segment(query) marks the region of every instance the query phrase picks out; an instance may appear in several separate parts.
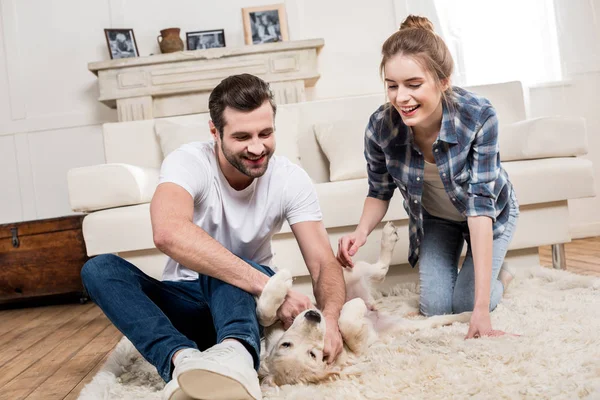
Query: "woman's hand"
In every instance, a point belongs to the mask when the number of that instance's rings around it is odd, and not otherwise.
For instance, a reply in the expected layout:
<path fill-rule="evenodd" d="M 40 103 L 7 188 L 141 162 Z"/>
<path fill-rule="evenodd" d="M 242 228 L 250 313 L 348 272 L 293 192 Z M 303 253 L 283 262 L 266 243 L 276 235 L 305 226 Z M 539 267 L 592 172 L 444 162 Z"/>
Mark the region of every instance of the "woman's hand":
<path fill-rule="evenodd" d="M 470 321 L 469 329 L 465 339 L 476 338 L 484 336 L 489 336 L 494 337 L 501 336 L 507 333 L 502 331 L 492 329 L 490 315 L 488 307 L 476 307 L 473 311 Z"/>
<path fill-rule="evenodd" d="M 345 267 L 354 267 L 352 257 L 357 253 L 358 249 L 366 243 L 367 235 L 360 231 L 356 231 L 347 235 L 346 235 L 339 239 L 338 246 L 337 258 L 341 265 Z"/>

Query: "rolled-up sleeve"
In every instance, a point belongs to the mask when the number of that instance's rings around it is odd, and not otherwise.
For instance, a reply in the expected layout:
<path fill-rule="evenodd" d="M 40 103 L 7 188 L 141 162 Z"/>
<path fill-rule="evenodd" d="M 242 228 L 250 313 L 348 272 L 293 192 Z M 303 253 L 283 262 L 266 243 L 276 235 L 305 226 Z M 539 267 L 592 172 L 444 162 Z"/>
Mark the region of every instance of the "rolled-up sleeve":
<path fill-rule="evenodd" d="M 468 217 L 477 216 L 489 216 L 495 223 L 496 217 L 496 195 L 495 186 L 501 171 L 500 168 L 500 159 L 498 141 L 498 122 L 495 110 L 491 107 L 485 110 L 483 117 L 484 122 L 481 127 L 477 132 L 472 146 L 471 171 L 470 181 L 468 185 L 468 198 L 466 214 Z"/>
<path fill-rule="evenodd" d="M 392 198 L 396 186 L 392 177 L 389 173 L 387 168 L 385 155 L 379 143 L 378 136 L 383 133 L 377 131 L 378 126 L 383 125 L 381 120 L 377 120 L 376 113 L 370 119 L 365 132 L 364 154 L 367 162 L 367 168 L 369 188 L 368 197 L 371 197 L 386 201 Z"/>

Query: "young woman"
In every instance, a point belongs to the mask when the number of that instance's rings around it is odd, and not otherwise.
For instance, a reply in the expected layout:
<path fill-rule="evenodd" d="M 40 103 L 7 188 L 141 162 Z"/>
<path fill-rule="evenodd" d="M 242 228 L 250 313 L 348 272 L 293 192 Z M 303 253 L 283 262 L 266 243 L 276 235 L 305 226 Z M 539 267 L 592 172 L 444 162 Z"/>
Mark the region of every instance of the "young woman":
<path fill-rule="evenodd" d="M 372 114 L 365 135 L 365 154 L 368 166 L 369 191 L 357 229 L 339 240 L 338 258 L 342 265 L 353 267 L 352 258 L 387 211 L 390 199 L 397 186 L 404 198 L 404 207 L 409 217 L 409 262 L 413 267 L 419 262 L 420 286 L 420 312 L 426 316 L 473 311 L 467 338 L 504 334 L 491 328 L 490 313 L 498 304 L 513 275 L 501 267 L 515 228 L 519 212 L 518 203 L 507 173 L 501 166 L 498 145 L 498 123 L 494 108 L 487 99 L 450 84 L 454 61 L 444 41 L 435 34 L 432 23 L 424 17 L 410 16 L 402 24 L 400 30 L 388 38 L 383 45 L 380 69 L 386 84 L 389 102 Z M 465 239 L 468 245 L 466 257 L 459 273 L 458 264 Z"/>

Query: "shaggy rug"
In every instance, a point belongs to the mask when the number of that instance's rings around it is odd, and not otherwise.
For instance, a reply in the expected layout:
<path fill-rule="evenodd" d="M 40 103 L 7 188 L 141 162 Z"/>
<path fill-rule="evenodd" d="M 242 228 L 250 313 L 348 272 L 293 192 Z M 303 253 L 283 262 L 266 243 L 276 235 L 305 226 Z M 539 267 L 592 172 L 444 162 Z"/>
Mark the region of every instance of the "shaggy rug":
<path fill-rule="evenodd" d="M 518 271 L 502 302 L 491 315 L 494 328 L 521 335 L 463 340 L 468 328 L 466 323 L 396 336 L 387 336 L 371 347 L 358 364 L 359 374 L 315 385 L 300 385 L 264 388 L 264 399 L 379 399 L 384 400 L 404 398 L 461 399 L 468 397 L 480 399 L 550 398 L 555 399 L 600 399 L 600 279 L 536 266 Z M 160 391 L 164 384 L 152 366 L 145 361 L 127 340 L 123 338 L 102 369 L 81 392 L 79 400 L 114 399 L 160 399 Z M 418 287 L 414 284 L 403 284 L 379 296 L 379 309 L 404 314 L 416 311 L 418 306 Z"/>

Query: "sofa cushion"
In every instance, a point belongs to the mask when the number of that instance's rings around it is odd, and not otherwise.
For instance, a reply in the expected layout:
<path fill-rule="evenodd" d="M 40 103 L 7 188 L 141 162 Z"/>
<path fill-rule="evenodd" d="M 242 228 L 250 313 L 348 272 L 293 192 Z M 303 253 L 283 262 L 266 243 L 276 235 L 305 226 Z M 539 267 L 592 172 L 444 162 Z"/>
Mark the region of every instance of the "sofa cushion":
<path fill-rule="evenodd" d="M 585 128 L 585 119 L 577 117 L 544 117 L 540 118 L 530 119 L 500 126 L 499 142 L 502 161 L 523 160 L 556 157 L 566 157 L 583 155 L 587 153 L 587 142 Z"/>
<path fill-rule="evenodd" d="M 569 199 L 594 196 L 593 170 L 591 160 L 571 157 L 527 161 L 517 161 L 504 163 L 514 185 L 520 205 L 529 209 L 534 205 L 544 203 L 548 204 Z M 133 251 L 154 248 L 148 203 L 126 207 L 114 208 L 95 212 L 85 217 L 83 224 L 83 231 L 89 256 L 105 253 Z M 323 214 L 323 221 L 334 242 L 343 227 L 354 227 L 359 221 L 367 190 L 366 179 L 339 182 L 315 184 Z M 402 205 L 402 196 L 396 193 L 392 200 L 384 221 L 396 220 L 406 221 L 407 217 Z M 288 226 L 285 222 L 282 228 L 283 237 L 293 239 Z M 550 175 L 554 179 L 546 179 Z"/>
<path fill-rule="evenodd" d="M 330 174 L 330 181 L 334 182 L 339 181 L 364 178 L 367 178 L 367 172 L 366 161 L 364 157 L 364 121 L 345 120 L 326 123 L 314 124 L 314 133 L 323 152 L 326 156 L 329 162 Z"/>
<path fill-rule="evenodd" d="M 145 203 L 150 202 L 159 180 L 159 169 L 145 168 L 124 164 L 102 164 L 94 166 L 75 168 L 68 171 L 68 181 L 69 199 L 71 207 L 74 211 L 82 211 L 86 212 L 103 209 Z"/>
<path fill-rule="evenodd" d="M 522 205 L 545 203 L 570 199 L 590 197 L 595 195 L 593 171 L 593 165 L 591 161 L 583 158 L 569 157 L 553 158 L 504 162 L 502 164 L 506 170 L 515 189 L 518 201 Z"/>
<path fill-rule="evenodd" d="M 154 244 L 152 230 L 150 214 L 150 205 L 148 203 L 126 207 L 115 208 L 99 211 L 88 215 L 84 218 L 82 229 L 85 238 L 86 248 L 89 256 L 108 253 L 114 253 L 155 248 Z"/>
<path fill-rule="evenodd" d="M 164 158 L 173 151 L 185 144 L 197 141 L 206 141 L 212 138 L 209 128 L 208 123 L 204 124 L 192 123 L 186 124 L 178 122 L 173 122 L 166 120 L 157 119 L 154 126 L 155 132 L 159 142 L 162 152 Z"/>
<path fill-rule="evenodd" d="M 585 130 L 585 122 L 583 118 L 565 117 L 545 117 L 530 119 L 499 126 L 499 144 L 501 160 L 507 161 L 541 159 L 545 158 L 579 156 L 587 153 L 587 138 Z M 345 120 L 332 122 L 314 124 L 313 129 L 319 145 L 329 162 L 330 178 L 331 182 L 353 179 L 367 178 L 366 162 L 363 154 L 364 144 L 364 123 L 360 121 Z M 568 134 L 568 140 L 564 139 Z"/>

